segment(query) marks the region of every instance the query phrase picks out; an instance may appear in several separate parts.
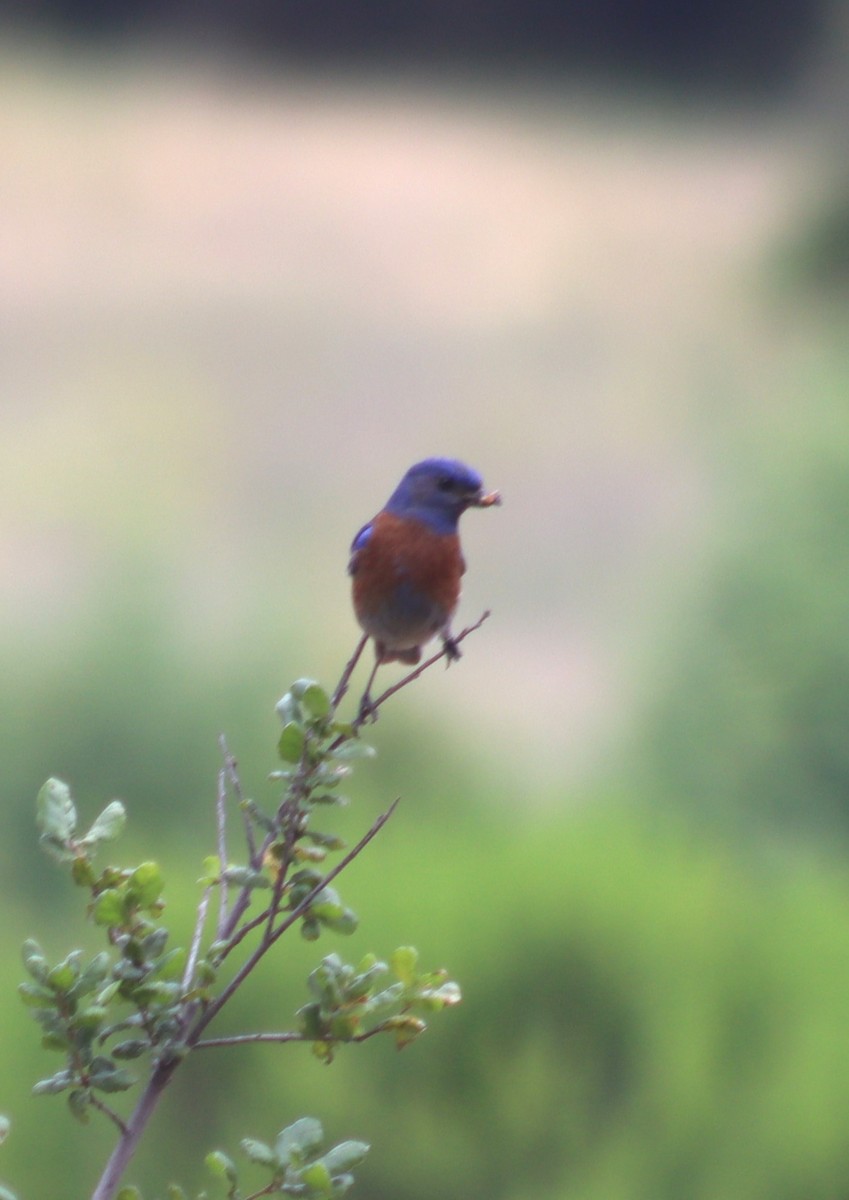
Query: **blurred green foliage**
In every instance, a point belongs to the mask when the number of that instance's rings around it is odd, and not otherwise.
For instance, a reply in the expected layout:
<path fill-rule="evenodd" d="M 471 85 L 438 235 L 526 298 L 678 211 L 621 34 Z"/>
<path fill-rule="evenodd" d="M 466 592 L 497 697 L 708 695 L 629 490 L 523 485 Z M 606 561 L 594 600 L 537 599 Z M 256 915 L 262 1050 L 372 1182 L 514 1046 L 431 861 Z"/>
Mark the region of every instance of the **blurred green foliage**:
<path fill-rule="evenodd" d="M 844 176 L 836 186 L 832 186 L 804 227 L 782 255 L 781 264 L 788 277 L 819 292 L 831 292 L 844 297 L 849 283 L 849 181 Z"/>
<path fill-rule="evenodd" d="M 842 334 L 820 341 L 816 357 L 800 366 L 768 397 L 758 421 L 734 430 L 732 445 L 722 433 L 726 472 L 735 473 L 736 485 L 729 493 L 722 548 L 687 609 L 685 625 L 672 634 L 672 658 L 665 688 L 638 724 L 638 737 L 627 766 L 639 789 L 660 805 L 674 805 L 737 836 L 774 836 L 778 830 L 824 846 L 835 837 L 849 845 L 849 623 L 847 619 L 846 563 L 849 559 L 849 359 Z"/>
<path fill-rule="evenodd" d="M 465 984 L 466 1002 L 421 1043 L 399 1054 L 388 1045 L 341 1050 L 331 1067 L 320 1066 L 307 1050 L 287 1047 L 210 1051 L 177 1083 L 131 1177 L 151 1191 L 167 1173 L 190 1186 L 202 1182 L 199 1159 L 210 1143 L 233 1147 L 249 1130 L 267 1138 L 302 1108 L 320 1112 L 330 1130 L 344 1129 L 375 1144 L 359 1185 L 368 1195 L 524 1196 L 531 1179 L 535 1194 L 587 1198 L 640 1195 L 661 1197 L 833 1197 L 849 1186 L 843 1115 L 849 1098 L 848 959 L 837 950 L 849 938 L 849 887 L 841 871 L 814 862 L 753 870 L 750 860 L 667 819 L 648 825 L 611 801 L 570 821 L 528 827 L 518 822 L 452 837 L 442 822 L 413 823 L 400 811 L 393 835 L 376 845 L 354 888 L 364 930 L 345 943 L 346 952 L 389 947 L 402 927 L 420 934 L 424 954 L 438 950 Z M 3 1049 L 6 1100 L 18 1113 L 8 1166 L 26 1194 L 49 1194 L 57 1164 L 32 1150 L 46 1128 L 73 1179 L 92 1179 L 99 1142 L 43 1100 L 28 1100 L 20 1036 Z M 274 965 L 234 1019 L 234 1028 L 289 1027 L 293 1004 L 305 998 L 302 947 L 291 962 Z M 177 907 L 191 902 L 191 880 L 172 887 Z M 39 1057 L 29 1045 L 25 1056 L 34 1067 Z"/>

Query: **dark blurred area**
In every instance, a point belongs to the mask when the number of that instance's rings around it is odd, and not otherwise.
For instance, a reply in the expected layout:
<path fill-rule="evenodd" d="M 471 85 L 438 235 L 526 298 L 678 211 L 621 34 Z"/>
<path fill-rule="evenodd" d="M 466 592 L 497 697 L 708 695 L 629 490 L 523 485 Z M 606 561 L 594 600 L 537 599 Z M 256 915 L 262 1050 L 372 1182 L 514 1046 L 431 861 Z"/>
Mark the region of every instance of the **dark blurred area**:
<path fill-rule="evenodd" d="M 764 93 L 783 90 L 793 83 L 817 41 L 823 37 L 829 5 L 823 0 L 754 0 L 742 5 L 732 0 L 683 4 L 662 0 L 607 0 L 571 5 L 509 0 L 493 3 L 434 0 L 413 5 L 388 5 L 382 0 L 352 4 L 342 0 L 321 0 L 317 3 L 252 0 L 235 5 L 227 0 L 147 0 L 116 4 L 110 0 L 4 0 L 0 14 L 24 28 L 87 40 L 175 37 L 210 47 L 216 44 L 313 63 L 391 65 L 395 67 L 449 65 L 583 71 L 601 77 L 651 81 L 652 85 L 696 86 L 722 92 Z"/>

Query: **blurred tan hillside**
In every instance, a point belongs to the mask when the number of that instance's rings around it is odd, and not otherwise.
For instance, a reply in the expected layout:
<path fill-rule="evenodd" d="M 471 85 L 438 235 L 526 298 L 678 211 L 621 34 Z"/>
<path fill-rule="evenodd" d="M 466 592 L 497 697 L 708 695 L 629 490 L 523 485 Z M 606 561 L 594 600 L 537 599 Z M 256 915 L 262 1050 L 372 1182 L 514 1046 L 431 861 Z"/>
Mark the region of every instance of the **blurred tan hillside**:
<path fill-rule="evenodd" d="M 458 712 L 470 694 L 491 738 L 508 730 L 548 761 L 539 735 L 556 736 L 573 767 L 593 758 L 595 740 L 628 704 L 633 629 L 677 600 L 676 583 L 699 561 L 716 509 L 713 432 L 770 384 L 775 333 L 762 324 L 756 271 L 808 198 L 815 151 L 799 130 L 777 118 L 666 114 L 642 105 L 515 83 L 499 88 L 276 74 L 174 60 L 71 58 L 7 49 L 0 73 L 0 285 L 2 626 L 13 648 L 19 633 L 60 622 L 69 637 L 94 598 L 118 590 L 135 560 L 157 605 L 197 649 L 265 639 L 265 654 L 285 659 L 288 637 L 303 638 L 324 677 L 334 674 L 353 640 L 344 569 L 348 541 L 412 460 L 434 451 L 468 458 L 505 494 L 503 510 L 465 518 L 469 574 L 463 614 L 497 611 L 462 666 L 462 682 L 430 678 L 421 699 Z M 530 679 L 543 703 L 504 703 Z"/>

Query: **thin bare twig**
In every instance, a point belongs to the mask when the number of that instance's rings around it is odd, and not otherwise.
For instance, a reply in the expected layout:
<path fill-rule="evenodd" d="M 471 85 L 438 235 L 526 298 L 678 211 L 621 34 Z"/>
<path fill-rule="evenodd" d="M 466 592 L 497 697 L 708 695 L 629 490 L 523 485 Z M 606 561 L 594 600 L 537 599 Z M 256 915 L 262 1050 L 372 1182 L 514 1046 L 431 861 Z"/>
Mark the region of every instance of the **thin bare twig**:
<path fill-rule="evenodd" d="M 286 852 L 278 865 L 272 893 L 272 897 L 267 909 L 267 916 L 266 929 L 261 940 L 265 943 L 272 933 L 275 919 L 279 911 L 285 885 L 286 877 L 291 860 L 291 842 L 288 829 L 287 830 L 284 844 Z"/>
<path fill-rule="evenodd" d="M 242 814 L 249 859 L 252 867 L 256 868 L 257 864 L 253 828 L 248 814 L 244 807 L 244 796 L 236 759 L 229 751 L 224 735 L 220 735 L 219 744 L 232 791 Z"/>
<path fill-rule="evenodd" d="M 368 640 L 368 634 L 363 634 L 351 658 L 346 665 L 331 699 L 331 709 L 335 712 L 348 689 L 350 679 Z"/>
<path fill-rule="evenodd" d="M 400 801 L 400 797 L 395 799 L 388 809 L 378 817 L 369 829 L 339 863 L 312 888 L 303 899 L 271 933 L 264 935 L 258 947 L 247 959 L 228 984 L 203 1012 L 187 1039 L 187 1045 L 193 1046 L 202 1032 L 229 1000 L 279 937 L 304 914 L 322 890 L 326 887 L 360 854 L 391 817 Z"/>
<path fill-rule="evenodd" d="M 242 814 L 248 853 L 248 862 L 252 869 L 257 870 L 261 867 L 264 854 L 273 839 L 270 835 L 265 839 L 261 848 L 257 851 L 251 820 L 244 803 L 244 795 L 235 757 L 230 753 L 224 735 L 220 735 L 218 740 L 223 759 L 224 768 L 232 791 Z M 251 888 L 243 887 L 224 919 L 219 918 L 217 937 L 219 941 L 226 941 L 236 928 L 251 899 Z M 222 874 L 221 887 L 226 893 L 227 885 Z M 223 873 L 226 862 L 219 853 Z"/>
<path fill-rule="evenodd" d="M 246 1197 L 245 1200 L 261 1200 L 262 1197 L 272 1195 L 279 1190 L 278 1185 L 276 1181 L 272 1181 L 271 1183 Z"/>
<path fill-rule="evenodd" d="M 225 1036 L 200 1040 L 194 1044 L 196 1049 L 222 1047 L 256 1043 L 277 1043 L 298 1042 L 317 1039 L 306 1039 L 303 1034 L 296 1031 L 280 1032 L 281 1033 L 263 1032 Z"/>
<path fill-rule="evenodd" d="M 268 920 L 271 903 L 256 916 L 250 920 L 240 924 L 236 932 L 232 934 L 218 954 L 216 961 L 220 964 L 241 942 L 248 934 Z"/>
<path fill-rule="evenodd" d="M 491 614 L 487 609 L 475 623 L 463 629 L 459 634 L 452 638 L 451 647 L 444 645 L 439 651 L 417 666 L 393 685 L 385 690 L 376 700 L 370 701 L 365 711 L 358 714 L 351 724 L 354 730 L 359 729 L 389 698 L 421 676 L 424 672 L 451 653 L 451 648 L 454 648 L 468 636 L 481 627 Z"/>
<path fill-rule="evenodd" d="M 331 871 L 329 871 L 273 931 L 268 942 L 268 948 L 304 914 L 321 891 L 331 883 L 365 848 L 392 816 L 401 800 L 398 795 L 385 812 L 381 814 L 358 842 Z"/>
<path fill-rule="evenodd" d="M 189 953 L 184 972 L 182 984 L 185 993 L 192 987 L 202 935 L 210 900 L 211 887 L 207 887 L 202 894 L 198 907 L 198 912 Z"/>
<path fill-rule="evenodd" d="M 126 1125 L 122 1125 L 122 1134 L 116 1143 L 90 1200 L 112 1200 L 121 1178 L 152 1115 L 164 1090 L 181 1060 L 175 1056 L 167 1061 L 160 1060 L 156 1065 Z"/>
<path fill-rule="evenodd" d="M 271 1032 L 259 1032 L 205 1039 L 195 1043 L 193 1048 L 217 1048 L 257 1043 L 285 1044 L 294 1042 L 303 1043 L 319 1042 L 362 1043 L 392 1028 L 388 1022 L 381 1022 L 380 1024 L 362 1033 L 343 1038 L 330 1036 L 324 1037 L 308 1035 L 295 1031 Z"/>
<path fill-rule="evenodd" d="M 217 936 L 220 937 L 227 921 L 228 903 L 228 892 L 224 872 L 227 865 L 226 828 L 226 768 L 222 767 L 218 773 L 218 782 L 216 799 L 217 848 L 221 874 L 221 878 L 219 886 L 219 913 L 217 925 Z"/>
<path fill-rule="evenodd" d="M 120 1116 L 94 1094 L 88 1095 L 88 1103 L 101 1112 L 115 1124 L 121 1132 L 122 1136 L 127 1136 L 128 1127 Z"/>

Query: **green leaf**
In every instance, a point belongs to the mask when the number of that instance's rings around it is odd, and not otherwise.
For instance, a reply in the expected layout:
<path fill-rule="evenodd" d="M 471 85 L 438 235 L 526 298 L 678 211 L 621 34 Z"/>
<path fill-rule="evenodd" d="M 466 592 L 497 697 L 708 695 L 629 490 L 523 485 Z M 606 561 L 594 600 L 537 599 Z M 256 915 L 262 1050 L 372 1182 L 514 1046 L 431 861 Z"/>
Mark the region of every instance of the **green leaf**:
<path fill-rule="evenodd" d="M 376 750 L 372 745 L 355 738 L 344 742 L 332 752 L 332 758 L 343 761 L 371 758 L 376 755 Z"/>
<path fill-rule="evenodd" d="M 424 991 L 417 1001 L 430 1011 L 438 1011 L 443 1008 L 453 1006 L 461 1002 L 462 994 L 459 984 L 453 981 L 447 981 L 438 987 Z"/>
<path fill-rule="evenodd" d="M 72 987 L 79 977 L 79 969 L 78 962 L 79 952 L 77 952 L 77 958 L 73 958 L 69 955 L 62 963 L 56 965 L 48 972 L 47 983 L 55 992 L 65 993 Z"/>
<path fill-rule="evenodd" d="M 310 942 L 317 941 L 321 934 L 321 923 L 308 915 L 303 918 L 300 927 L 301 935 L 306 941 Z"/>
<path fill-rule="evenodd" d="M 214 983 L 217 978 L 217 972 L 215 966 L 208 959 L 200 958 L 196 964 L 195 977 L 196 984 L 200 987 L 206 987 Z"/>
<path fill-rule="evenodd" d="M 266 1143 L 253 1139 L 247 1138 L 242 1140 L 240 1144 L 243 1151 L 249 1160 L 262 1166 L 275 1167 L 281 1165 L 273 1150 Z"/>
<path fill-rule="evenodd" d="M 349 801 L 347 797 L 339 793 L 321 793 L 310 797 L 310 804 L 315 805 L 322 805 L 343 807 L 348 805 Z"/>
<path fill-rule="evenodd" d="M 298 725 L 302 724 L 303 720 L 303 713 L 300 705 L 292 692 L 288 692 L 275 704 L 275 709 L 280 719 L 281 723 L 284 727 L 290 723 L 294 723 Z"/>
<path fill-rule="evenodd" d="M 248 867 L 234 866 L 228 866 L 223 873 L 223 878 L 227 883 L 246 888 L 271 888 L 271 882 L 267 875 Z"/>
<path fill-rule="evenodd" d="M 64 1023 L 59 1014 L 59 1005 L 58 998 L 54 995 L 51 1007 L 38 1010 L 34 1013 L 34 1017 L 46 1032 L 51 1033 L 64 1033 Z"/>
<path fill-rule="evenodd" d="M 391 955 L 389 961 L 392 971 L 401 982 L 408 986 L 412 985 L 416 979 L 416 969 L 418 962 L 418 951 L 413 947 L 398 947 Z"/>
<path fill-rule="evenodd" d="M 332 1191 L 332 1182 L 329 1170 L 321 1159 L 302 1169 L 299 1173 L 300 1178 L 312 1192 L 322 1195 L 329 1195 Z"/>
<path fill-rule="evenodd" d="M 275 832 L 275 822 L 263 812 L 259 808 L 254 801 L 249 798 L 241 802 L 240 807 L 253 821 L 267 832 Z M 280 776 L 285 773 L 279 772 Z"/>
<path fill-rule="evenodd" d="M 114 1093 L 127 1090 L 135 1084 L 135 1077 L 129 1072 L 122 1068 L 117 1067 L 112 1060 L 103 1056 L 98 1056 L 92 1060 L 89 1070 L 89 1079 L 92 1087 L 107 1093 Z"/>
<path fill-rule="evenodd" d="M 291 686 L 289 694 L 297 700 L 301 700 L 306 692 L 313 686 L 319 686 L 316 681 L 310 678 L 304 677 L 295 681 Z"/>
<path fill-rule="evenodd" d="M 319 846 L 326 850 L 337 851 L 345 848 L 346 842 L 341 838 L 334 834 L 311 830 L 305 832 L 304 837 L 313 843 L 314 845 Z M 339 799 L 333 796 L 333 801 L 335 802 Z"/>
<path fill-rule="evenodd" d="M 331 918 L 324 918 L 324 923 L 327 927 L 344 936 L 348 936 L 352 934 L 357 930 L 359 921 L 356 913 L 352 909 L 345 907 L 339 915 Z"/>
<path fill-rule="evenodd" d="M 205 1158 L 205 1164 L 210 1172 L 218 1178 L 226 1179 L 231 1184 L 235 1184 L 238 1178 L 236 1168 L 232 1159 L 222 1151 L 212 1151 Z"/>
<path fill-rule="evenodd" d="M 287 1165 L 295 1159 L 302 1161 L 320 1148 L 324 1136 L 321 1124 L 316 1118 L 304 1117 L 285 1128 L 278 1134 L 275 1144 L 275 1151 L 281 1165 Z"/>
<path fill-rule="evenodd" d="M 121 980 L 113 980 L 97 994 L 97 1002 L 103 1005 L 109 1004 L 114 998 L 121 988 Z"/>
<path fill-rule="evenodd" d="M 321 1014 L 321 1005 L 316 1002 L 311 1002 L 298 1010 L 296 1016 L 299 1020 L 299 1029 L 305 1037 L 311 1039 L 317 1039 L 325 1036 L 327 1029 Z"/>
<path fill-rule="evenodd" d="M 396 1047 L 402 1049 L 416 1039 L 426 1028 L 425 1022 L 418 1018 L 408 1015 L 404 1015 L 389 1020 L 386 1024 L 388 1029 L 392 1029 L 395 1035 Z"/>
<path fill-rule="evenodd" d="M 24 965 L 29 974 L 38 982 L 45 983 L 49 967 L 40 945 L 33 939 L 28 939 L 23 943 L 22 954 Z"/>
<path fill-rule="evenodd" d="M 294 907 L 298 903 L 317 885 L 321 882 L 323 877 L 321 872 L 311 866 L 307 865 L 296 872 L 292 879 L 292 893 L 290 907 Z"/>
<path fill-rule="evenodd" d="M 91 1100 L 89 1090 L 84 1088 L 77 1088 L 70 1092 L 68 1096 L 68 1106 L 74 1118 L 82 1124 L 88 1124 L 90 1117 Z"/>
<path fill-rule="evenodd" d="M 295 763 L 300 762 L 304 746 L 305 736 L 303 729 L 294 721 L 290 721 L 284 727 L 278 742 L 278 752 L 281 759 L 286 762 Z"/>
<path fill-rule="evenodd" d="M 90 1036 L 99 1030 L 108 1014 L 108 1010 L 102 1006 L 94 1004 L 86 1007 L 78 1011 L 71 1020 L 70 1026 L 76 1033 L 86 1033 Z"/>
<path fill-rule="evenodd" d="M 146 1007 L 154 1003 L 167 1005 L 178 1002 L 182 993 L 182 985 L 176 982 L 161 981 L 148 978 L 133 985 L 127 985 L 123 994 L 132 999 L 135 1004 Z"/>
<path fill-rule="evenodd" d="M 328 886 L 321 891 L 310 906 L 310 911 L 322 921 L 328 922 L 341 916 L 344 911 L 344 907 L 336 890 Z"/>
<path fill-rule="evenodd" d="M 336 786 L 345 779 L 349 777 L 351 773 L 351 768 L 344 765 L 332 766 L 328 763 L 322 762 L 317 767 L 315 771 L 316 778 L 326 787 L 331 788 Z"/>
<path fill-rule="evenodd" d="M 119 800 L 114 800 L 100 813 L 85 836 L 81 841 L 85 846 L 94 846 L 101 842 L 117 840 L 126 825 L 126 811 L 123 804 Z"/>
<path fill-rule="evenodd" d="M 134 901 L 139 907 L 148 909 L 156 904 L 160 899 L 164 883 L 161 871 L 157 863 L 152 861 L 142 863 L 132 872 L 129 882 L 130 893 Z"/>
<path fill-rule="evenodd" d="M 50 989 L 40 984 L 30 983 L 25 981 L 18 985 L 18 992 L 24 1004 L 29 1008 L 55 1007 L 57 1002 L 55 993 Z"/>
<path fill-rule="evenodd" d="M 339 955 L 335 953 L 331 953 L 323 958 L 321 962 L 310 974 L 308 978 L 308 985 L 311 991 L 323 1004 L 338 1005 L 342 1000 L 342 993 L 341 986 L 346 980 L 346 968 Z"/>
<path fill-rule="evenodd" d="M 374 954 L 368 954 L 360 961 L 351 985 L 360 992 L 367 990 L 371 992 L 380 977 L 386 973 L 388 969 L 387 964 L 378 960 Z"/>
<path fill-rule="evenodd" d="M 136 1084 L 136 1077 L 129 1072 L 117 1070 L 109 1074 L 105 1074 L 97 1077 L 91 1076 L 91 1086 L 108 1094 L 116 1093 L 128 1090 Z"/>
<path fill-rule="evenodd" d="M 316 863 L 322 862 L 326 859 L 327 853 L 324 848 L 317 846 L 311 846 L 307 847 L 302 844 L 295 846 L 293 853 L 297 861 Z"/>
<path fill-rule="evenodd" d="M 185 1191 L 178 1185 L 172 1183 L 167 1185 L 167 1194 L 168 1200 L 188 1200 Z M 201 1200 L 200 1196 L 197 1200 Z"/>
<path fill-rule="evenodd" d="M 50 1077 L 39 1081 L 32 1087 L 32 1095 L 38 1095 L 57 1094 L 65 1090 L 77 1081 L 73 1072 L 68 1070 L 62 1070 Z"/>
<path fill-rule="evenodd" d="M 88 858 L 74 856 L 71 866 L 71 877 L 75 885 L 87 888 L 88 889 L 93 887 L 97 878 L 93 866 Z"/>
<path fill-rule="evenodd" d="M 65 1052 L 70 1049 L 70 1042 L 68 1036 L 55 1031 L 50 1031 L 43 1036 L 41 1040 L 41 1045 L 43 1049 Z"/>
<path fill-rule="evenodd" d="M 98 896 L 93 905 L 92 910 L 93 918 L 96 924 L 111 927 L 123 925 L 126 916 L 124 903 L 125 897 L 124 892 L 113 888 L 107 888 Z"/>
<path fill-rule="evenodd" d="M 301 684 L 305 685 L 299 697 L 303 705 L 313 718 L 325 718 L 330 713 L 330 698 L 326 691 L 316 681 L 303 680 L 292 686 L 292 692 L 297 694 L 296 690 Z"/>
<path fill-rule="evenodd" d="M 369 1002 L 368 1011 L 372 1018 L 380 1016 L 384 1013 L 395 1009 L 404 996 L 406 989 L 402 983 L 396 982 L 372 996 Z"/>
<path fill-rule="evenodd" d="M 183 947 L 175 947 L 156 964 L 154 970 L 156 977 L 163 981 L 174 980 L 181 980 L 184 971 L 187 958 L 187 950 Z"/>
<path fill-rule="evenodd" d="M 111 1050 L 112 1055 L 117 1059 L 122 1060 L 133 1059 L 138 1057 L 145 1053 L 149 1048 L 149 1043 L 141 1039 L 129 1039 L 116 1044 Z"/>
<path fill-rule="evenodd" d="M 321 1158 L 332 1175 L 349 1171 L 354 1167 L 362 1163 L 370 1149 L 369 1144 L 360 1141 L 350 1140 L 341 1143 L 331 1149 Z"/>
<path fill-rule="evenodd" d="M 142 1194 L 139 1189 L 132 1185 L 128 1185 L 121 1188 L 116 1196 L 116 1200 L 143 1200 Z"/>
<path fill-rule="evenodd" d="M 197 882 L 204 887 L 212 886 L 219 880 L 222 867 L 220 857 L 216 855 L 211 855 L 204 858 L 202 864 L 202 875 Z"/>
<path fill-rule="evenodd" d="M 75 999 L 89 994 L 95 991 L 106 978 L 110 965 L 110 959 L 108 953 L 104 951 L 96 955 L 82 971 L 69 994 Z"/>
<path fill-rule="evenodd" d="M 343 1042 L 348 1042 L 360 1033 L 362 1029 L 361 1013 L 354 1011 L 349 1011 L 333 1016 L 330 1022 L 330 1032 L 333 1039 Z"/>
<path fill-rule="evenodd" d="M 77 822 L 77 813 L 68 786 L 58 779 L 49 778 L 39 791 L 37 799 L 37 825 L 44 836 L 56 839 L 60 842 L 67 842 L 74 834 Z"/>
<path fill-rule="evenodd" d="M 140 949 L 143 956 L 146 960 L 156 960 L 163 952 L 167 943 L 169 933 L 167 929 L 163 927 L 152 928 L 152 931 L 142 938 Z"/>

